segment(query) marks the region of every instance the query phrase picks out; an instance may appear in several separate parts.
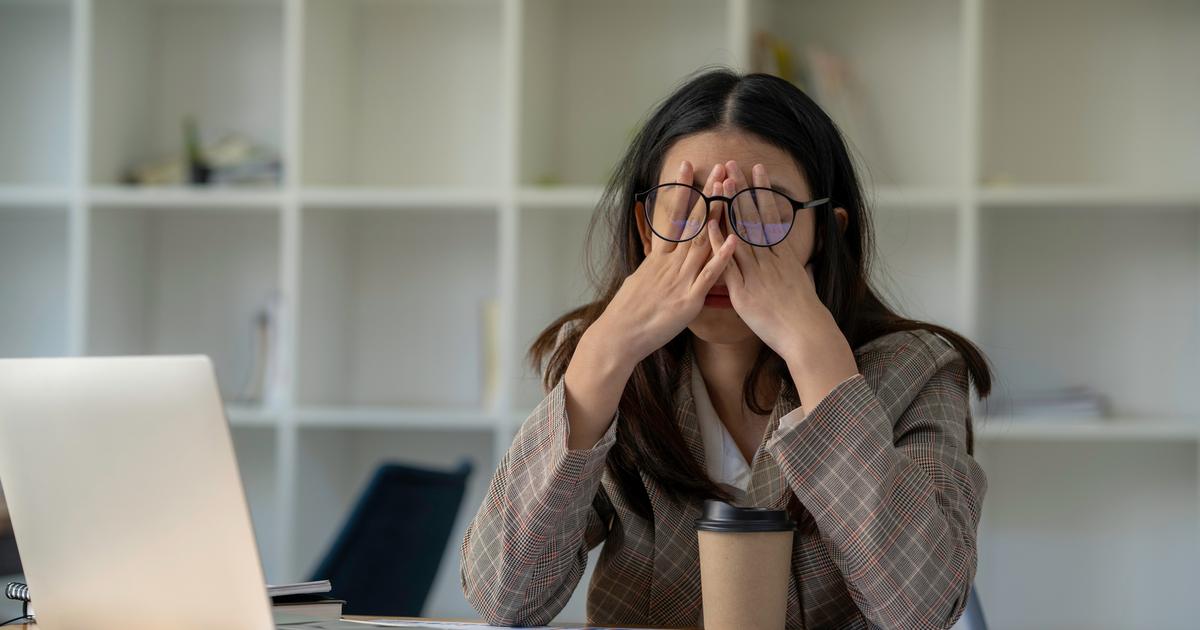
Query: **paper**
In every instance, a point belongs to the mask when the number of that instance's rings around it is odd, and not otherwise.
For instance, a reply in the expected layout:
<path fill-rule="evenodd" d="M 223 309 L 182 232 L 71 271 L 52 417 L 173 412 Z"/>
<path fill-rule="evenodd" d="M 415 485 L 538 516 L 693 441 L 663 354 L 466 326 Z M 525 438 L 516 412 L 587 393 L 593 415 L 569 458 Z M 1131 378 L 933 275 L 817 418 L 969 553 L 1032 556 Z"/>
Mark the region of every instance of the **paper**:
<path fill-rule="evenodd" d="M 385 628 L 427 629 L 446 630 L 509 630 L 509 626 L 495 626 L 477 622 L 457 622 L 426 620 L 410 620 L 380 619 L 364 621 L 343 619 L 335 621 L 318 621 L 280 625 L 280 629 L 311 630 L 359 630 L 370 627 Z M 559 625 L 553 626 L 521 627 L 525 630 L 634 630 L 625 628 L 578 625 Z"/>

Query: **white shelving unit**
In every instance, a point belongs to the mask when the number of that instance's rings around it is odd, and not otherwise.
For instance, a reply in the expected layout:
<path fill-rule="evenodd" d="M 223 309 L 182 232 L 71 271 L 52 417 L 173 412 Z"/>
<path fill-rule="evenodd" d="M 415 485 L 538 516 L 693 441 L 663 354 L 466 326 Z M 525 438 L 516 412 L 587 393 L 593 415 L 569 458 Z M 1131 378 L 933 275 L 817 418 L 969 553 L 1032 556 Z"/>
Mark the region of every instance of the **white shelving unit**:
<path fill-rule="evenodd" d="M 524 352 L 542 326 L 587 296 L 582 237 L 605 180 L 640 120 L 683 76 L 707 63 L 747 68 L 753 34 L 762 27 L 794 44 L 822 43 L 849 59 L 866 99 L 874 136 L 851 137 L 869 190 L 880 254 L 874 277 L 904 312 L 951 326 L 980 342 L 999 368 L 995 396 L 977 415 L 978 455 L 989 474 L 977 582 L 993 627 L 1185 627 L 1200 611 L 1192 595 L 1200 579 L 1200 171 L 1199 5 L 1163 0 L 919 0 L 915 2 L 742 0 L 0 0 L 0 356 L 202 352 L 213 357 L 224 393 L 268 576 L 273 581 L 302 578 L 312 568 L 371 469 L 385 457 L 448 467 L 468 456 L 477 468 L 427 613 L 470 617 L 458 586 L 457 542 L 514 430 L 543 396 L 538 376 L 524 369 Z M 280 152 L 286 169 L 279 187 L 129 189 L 120 176 L 131 164 L 180 152 L 181 118 L 196 113 L 206 137 L 234 130 Z M 1110 395 L 1116 417 L 1093 425 L 1006 417 L 1011 399 L 1036 388 L 1088 384 Z M 250 364 L 253 315 L 272 303 L 278 306 L 274 387 L 263 402 L 237 401 Z M 484 305 L 499 303 L 498 390 L 485 398 Z M 583 619 L 582 586 L 561 618 Z"/>

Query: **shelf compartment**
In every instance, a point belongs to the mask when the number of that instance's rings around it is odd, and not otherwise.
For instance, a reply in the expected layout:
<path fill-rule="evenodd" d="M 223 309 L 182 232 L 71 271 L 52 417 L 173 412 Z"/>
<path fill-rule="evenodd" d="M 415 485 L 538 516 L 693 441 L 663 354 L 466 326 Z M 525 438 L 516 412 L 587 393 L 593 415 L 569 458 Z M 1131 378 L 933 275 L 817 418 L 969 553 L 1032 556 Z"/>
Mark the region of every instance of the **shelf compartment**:
<path fill-rule="evenodd" d="M 0 357 L 62 356 L 71 353 L 68 344 L 68 213 L 65 207 L 14 208 L 0 208 L 0 305 Z"/>
<path fill-rule="evenodd" d="M 72 113 L 71 104 L 75 97 L 72 91 L 72 29 L 71 3 L 63 0 L 46 0 L 38 2 L 0 1 L 0 87 L 0 169 L 0 184 L 33 185 L 66 185 L 70 180 L 70 161 Z"/>
<path fill-rule="evenodd" d="M 958 235 L 958 216 L 956 207 L 922 206 L 920 210 L 896 209 L 878 205 L 871 218 L 874 225 L 877 257 L 871 267 L 871 282 L 887 302 L 905 316 L 935 323 L 957 330 L 963 330 L 963 320 Z"/>
<path fill-rule="evenodd" d="M 521 159 L 519 178 L 522 184 L 594 185 L 604 183 L 625 150 L 641 121 L 685 76 L 706 64 L 733 63 L 729 42 L 726 2 L 714 0 L 669 0 L 649 3 L 627 0 L 606 3 L 547 0 L 525 1 L 521 41 L 520 129 Z M 613 34 L 620 34 L 617 46 Z"/>
<path fill-rule="evenodd" d="M 94 355 L 161 354 L 206 354 L 212 359 L 226 404 L 257 404 L 240 399 L 255 364 L 255 320 L 260 311 L 277 309 L 279 290 L 279 221 L 276 215 L 233 208 L 174 209 L 165 213 L 152 208 L 106 208 L 93 211 L 91 230 L 87 353 Z"/>
<path fill-rule="evenodd" d="M 380 209 L 307 208 L 303 211 L 300 314 L 298 396 L 299 404 L 323 407 L 361 406 L 483 408 L 484 304 L 498 296 L 498 214 L 495 208 L 474 212 L 444 209 L 395 211 Z"/>
<path fill-rule="evenodd" d="M 1028 443 L 988 442 L 976 453 L 989 481 L 977 539 L 981 542 L 975 584 L 982 595 L 990 626 L 1009 628 L 1142 627 L 1148 618 L 1155 627 L 1189 627 L 1198 611 L 1191 577 L 1200 558 L 1197 543 L 1197 449 L 1195 443 L 1147 441 L 1143 442 Z M 993 601 L 1007 601 L 1014 605 L 988 606 Z M 1154 579 L 1161 575 L 1181 576 L 1173 580 Z M 1148 536 L 1131 536 L 1130 532 L 1145 532 Z"/>
<path fill-rule="evenodd" d="M 444 2 L 429 0 L 390 2 L 375 0 L 309 0 L 305 5 L 303 138 L 303 181 L 307 185 L 496 187 L 500 184 L 502 88 L 501 1 Z"/>
<path fill-rule="evenodd" d="M 1196 246 L 1200 214 L 1172 207 L 1131 212 L 1124 208 L 1098 208 L 1087 213 L 1028 207 L 1003 208 L 984 212 L 981 222 L 980 342 L 997 369 L 998 381 L 990 403 L 993 414 L 1006 415 L 1014 398 L 1060 387 L 1086 385 L 1110 398 L 1112 415 L 1126 417 L 1200 417 L 1200 327 L 1200 253 Z"/>
<path fill-rule="evenodd" d="M 231 431 L 238 467 L 251 515 L 258 545 L 268 583 L 279 583 L 283 581 L 278 548 L 279 514 L 278 503 L 277 444 L 276 433 L 272 428 L 256 426 L 234 426 Z"/>
<path fill-rule="evenodd" d="M 250 0 L 231 2 L 210 2 L 198 0 L 96 0 L 93 9 L 92 77 L 90 181 L 96 184 L 116 184 L 130 167 L 184 155 L 183 120 L 194 114 L 205 146 L 232 132 L 272 151 L 281 152 L 283 76 L 283 0 Z"/>
<path fill-rule="evenodd" d="M 1194 105 L 1200 98 L 1200 81 L 1196 81 L 1195 59 L 1200 58 L 1200 4 L 1167 0 L 1132 2 L 1125 0 L 1069 0 L 1047 3 L 1024 0 L 985 3 L 984 65 L 982 182 L 1003 182 L 1021 185 L 1123 185 L 1149 189 L 1195 186 L 1195 166 L 1200 160 L 1200 119 Z"/>
<path fill-rule="evenodd" d="M 897 4 L 886 0 L 824 0 L 805 2 L 755 0 L 752 13 L 753 28 L 765 30 L 791 47 L 797 69 L 808 68 L 808 48 L 814 44 L 845 59 L 852 86 L 862 99 L 853 105 L 821 95 L 816 83 L 806 82 L 803 89 L 831 116 L 845 135 L 861 177 L 868 186 L 928 187 L 941 188 L 959 186 L 963 180 L 962 139 L 965 128 L 962 17 L 962 3 L 957 0 L 922 0 Z"/>
<path fill-rule="evenodd" d="M 592 296 L 585 274 L 585 234 L 593 213 L 587 210 L 552 206 L 521 207 L 518 254 L 518 272 L 516 305 L 518 334 L 514 357 L 518 364 L 514 367 L 517 381 L 514 402 L 520 408 L 535 406 L 545 396 L 540 377 L 527 364 L 526 355 L 536 336 L 552 321 L 566 312 L 591 300 Z M 592 261 L 598 272 L 605 256 L 595 252 L 606 247 L 605 232 L 602 226 L 594 237 Z"/>
<path fill-rule="evenodd" d="M 303 428 L 298 439 L 297 511 L 293 519 L 296 526 L 293 554 L 294 580 L 308 576 L 328 548 L 376 467 L 387 461 L 445 470 L 453 469 L 463 457 L 473 462 L 473 471 L 467 482 L 467 491 L 446 546 L 441 566 L 423 613 L 430 616 L 462 616 L 470 610 L 459 584 L 459 545 L 467 525 L 481 504 L 495 467 L 493 456 L 493 433 L 489 431 L 467 432 L 360 430 L 340 430 Z"/>

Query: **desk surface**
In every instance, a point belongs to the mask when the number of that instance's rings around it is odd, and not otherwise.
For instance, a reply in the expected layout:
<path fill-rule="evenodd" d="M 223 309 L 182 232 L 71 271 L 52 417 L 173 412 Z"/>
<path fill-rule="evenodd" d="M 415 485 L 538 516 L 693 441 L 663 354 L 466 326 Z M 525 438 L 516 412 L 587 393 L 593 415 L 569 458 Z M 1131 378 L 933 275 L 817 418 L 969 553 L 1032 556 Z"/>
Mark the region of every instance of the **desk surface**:
<path fill-rule="evenodd" d="M 356 616 L 353 615 L 344 617 L 347 619 L 361 620 L 384 619 L 407 620 L 438 621 L 463 622 L 482 623 L 478 620 L 458 619 L 436 618 L 391 617 L 371 616 Z M 15 628 L 24 628 L 37 629 L 36 624 L 15 624 L 9 627 Z M 637 628 L 640 626 L 621 626 L 628 628 Z"/>

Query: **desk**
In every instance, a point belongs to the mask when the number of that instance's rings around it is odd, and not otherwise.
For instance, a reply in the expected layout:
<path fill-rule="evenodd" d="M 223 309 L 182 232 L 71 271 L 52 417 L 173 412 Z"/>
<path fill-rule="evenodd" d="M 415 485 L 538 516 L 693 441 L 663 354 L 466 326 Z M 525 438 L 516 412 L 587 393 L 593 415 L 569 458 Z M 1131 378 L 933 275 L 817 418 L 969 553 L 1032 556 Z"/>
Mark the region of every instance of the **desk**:
<path fill-rule="evenodd" d="M 386 619 L 405 620 L 441 621 L 481 623 L 480 620 L 461 619 L 429 618 L 397 617 L 363 616 L 350 615 L 345 617 L 345 619 L 360 620 Z M 36 624 L 13 624 L 15 625 L 5 627 L 36 629 Z M 641 626 L 630 626 L 626 625 L 621 627 L 628 628 L 638 628 Z M 371 626 L 364 626 L 365 629 Z"/>

